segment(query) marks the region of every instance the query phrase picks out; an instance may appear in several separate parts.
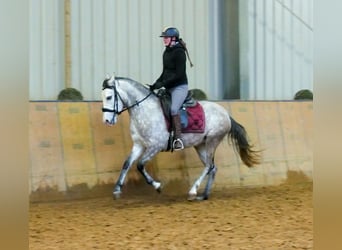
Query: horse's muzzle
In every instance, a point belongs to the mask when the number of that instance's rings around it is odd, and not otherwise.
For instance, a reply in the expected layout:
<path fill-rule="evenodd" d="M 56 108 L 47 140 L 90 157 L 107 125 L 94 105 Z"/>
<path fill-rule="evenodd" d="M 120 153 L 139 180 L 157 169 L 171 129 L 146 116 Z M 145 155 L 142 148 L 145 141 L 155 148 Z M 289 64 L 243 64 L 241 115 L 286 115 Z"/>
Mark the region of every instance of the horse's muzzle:
<path fill-rule="evenodd" d="M 109 126 L 113 126 L 115 124 L 110 122 L 111 121 L 106 120 L 105 123 L 105 124 Z"/>
<path fill-rule="evenodd" d="M 112 125 L 116 124 L 117 120 L 117 116 L 115 115 L 111 118 L 104 117 L 103 121 L 106 125 L 110 126 L 114 126 Z"/>

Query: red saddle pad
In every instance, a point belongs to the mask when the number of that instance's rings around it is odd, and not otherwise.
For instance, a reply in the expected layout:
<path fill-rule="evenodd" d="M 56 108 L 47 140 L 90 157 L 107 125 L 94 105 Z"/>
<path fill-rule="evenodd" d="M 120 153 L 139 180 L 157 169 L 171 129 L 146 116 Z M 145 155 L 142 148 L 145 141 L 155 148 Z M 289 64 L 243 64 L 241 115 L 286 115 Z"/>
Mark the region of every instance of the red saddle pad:
<path fill-rule="evenodd" d="M 182 129 L 182 133 L 203 133 L 205 130 L 205 116 L 203 108 L 198 101 L 195 106 L 186 108 L 188 123 L 187 127 L 183 128 Z M 166 120 L 169 131 L 171 131 L 170 122 L 171 121 Z"/>
<path fill-rule="evenodd" d="M 203 109 L 203 107 L 197 101 L 197 104 L 193 107 L 188 107 L 186 108 L 188 120 L 188 125 L 186 128 L 182 128 L 182 132 L 185 133 L 203 133 L 205 129 L 205 115 Z"/>

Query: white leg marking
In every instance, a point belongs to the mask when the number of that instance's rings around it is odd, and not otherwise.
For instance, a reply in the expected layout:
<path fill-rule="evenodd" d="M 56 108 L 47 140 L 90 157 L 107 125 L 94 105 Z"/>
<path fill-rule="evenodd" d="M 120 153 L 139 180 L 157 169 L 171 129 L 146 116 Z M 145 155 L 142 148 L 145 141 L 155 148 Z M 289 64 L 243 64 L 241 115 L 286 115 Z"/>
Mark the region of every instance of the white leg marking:
<path fill-rule="evenodd" d="M 161 183 L 156 181 L 153 181 L 152 186 L 153 184 L 153 186 L 156 190 L 160 188 L 161 187 Z"/>
<path fill-rule="evenodd" d="M 207 174 L 209 169 L 210 168 L 206 167 L 205 168 L 202 172 L 201 176 L 197 179 L 190 190 L 188 194 L 189 195 L 189 199 L 194 198 L 196 198 L 197 193 L 197 189 L 198 189 L 201 183 Z"/>

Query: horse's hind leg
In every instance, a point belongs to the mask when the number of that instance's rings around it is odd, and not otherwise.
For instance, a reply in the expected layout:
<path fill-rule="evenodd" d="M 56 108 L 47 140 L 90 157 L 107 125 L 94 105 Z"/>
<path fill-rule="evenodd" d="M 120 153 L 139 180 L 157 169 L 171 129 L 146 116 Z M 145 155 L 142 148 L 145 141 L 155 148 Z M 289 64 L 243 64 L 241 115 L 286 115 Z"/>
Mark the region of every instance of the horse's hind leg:
<path fill-rule="evenodd" d="M 209 197 L 212 185 L 214 181 L 217 170 L 216 166 L 213 164 L 212 164 L 209 169 L 208 171 L 208 168 L 205 168 L 205 169 L 200 177 L 195 183 L 194 185 L 189 192 L 188 200 L 190 200 L 190 201 L 195 199 L 200 200 L 207 200 Z M 201 183 L 203 179 L 207 174 L 208 176 L 208 178 L 205 189 L 204 190 L 203 195 L 197 196 L 197 190 Z"/>
<path fill-rule="evenodd" d="M 188 194 L 188 200 L 193 200 L 197 199 L 197 191 L 200 185 L 205 177 L 209 172 L 210 168 L 206 166 L 199 178 L 197 179 L 190 190 Z"/>
<path fill-rule="evenodd" d="M 209 140 L 208 139 L 200 145 L 196 146 L 195 148 L 198 154 L 198 155 L 205 167 L 200 177 L 196 180 L 194 184 L 190 190 L 188 200 L 195 200 L 193 199 L 201 200 L 205 200 L 209 198 L 210 193 L 212 185 L 214 181 L 217 170 L 214 161 L 214 155 L 217 147 L 222 139 L 222 137 L 216 137 L 215 139 Z M 203 180 L 207 175 L 208 177 L 207 182 L 204 190 L 203 195 L 197 196 L 197 190 Z"/>
<path fill-rule="evenodd" d="M 212 184 L 213 183 L 216 171 L 216 168 L 214 164 L 214 147 L 210 147 L 206 144 L 203 144 L 196 147 L 195 148 L 201 160 L 205 166 L 205 168 L 202 172 L 200 176 L 195 182 L 190 190 L 188 194 L 188 200 L 201 199 L 208 199 L 208 198 Z M 208 180 L 203 196 L 197 197 L 197 191 L 199 187 L 203 180 L 208 174 Z"/>
<path fill-rule="evenodd" d="M 210 197 L 209 196 L 211 189 L 212 185 L 214 181 L 217 170 L 216 166 L 213 164 L 212 164 L 209 171 L 208 176 L 208 178 L 206 186 L 204 191 L 203 196 L 198 197 L 198 199 L 205 200 L 206 200 Z"/>

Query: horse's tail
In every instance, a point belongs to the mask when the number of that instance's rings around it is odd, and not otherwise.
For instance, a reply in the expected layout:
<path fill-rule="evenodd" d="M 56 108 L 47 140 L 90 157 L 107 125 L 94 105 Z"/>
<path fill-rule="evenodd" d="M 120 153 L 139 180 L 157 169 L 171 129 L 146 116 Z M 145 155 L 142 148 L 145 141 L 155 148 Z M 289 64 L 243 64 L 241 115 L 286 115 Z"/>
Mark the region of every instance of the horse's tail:
<path fill-rule="evenodd" d="M 249 144 L 247 136 L 247 133 L 245 129 L 242 125 L 237 122 L 231 117 L 231 128 L 229 132 L 228 133 L 228 139 L 230 139 L 235 149 L 239 154 L 241 158 L 245 165 L 249 167 L 251 167 L 255 165 L 260 164 L 260 151 L 254 150 L 252 145 Z"/>

